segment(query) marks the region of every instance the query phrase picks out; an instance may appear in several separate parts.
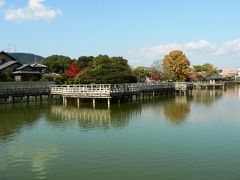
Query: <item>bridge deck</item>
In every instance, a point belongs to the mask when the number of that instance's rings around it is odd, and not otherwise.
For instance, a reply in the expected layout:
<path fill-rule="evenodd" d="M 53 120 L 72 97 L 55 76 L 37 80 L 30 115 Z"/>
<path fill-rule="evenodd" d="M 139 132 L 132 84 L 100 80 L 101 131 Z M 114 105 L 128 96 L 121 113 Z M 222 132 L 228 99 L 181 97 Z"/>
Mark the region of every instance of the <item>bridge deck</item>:
<path fill-rule="evenodd" d="M 113 84 L 115 85 L 107 84 L 98 84 L 82 85 L 84 84 L 76 85 L 59 85 L 51 86 L 51 95 L 60 95 L 64 97 L 83 98 L 111 98 L 115 96 L 130 95 L 134 95 L 146 92 L 165 91 L 163 90 L 170 91 L 185 91 L 192 90 L 193 88 L 193 84 L 191 83 L 180 82 L 176 83 L 170 82 L 156 82 L 152 83 L 144 83 L 122 84 Z"/>

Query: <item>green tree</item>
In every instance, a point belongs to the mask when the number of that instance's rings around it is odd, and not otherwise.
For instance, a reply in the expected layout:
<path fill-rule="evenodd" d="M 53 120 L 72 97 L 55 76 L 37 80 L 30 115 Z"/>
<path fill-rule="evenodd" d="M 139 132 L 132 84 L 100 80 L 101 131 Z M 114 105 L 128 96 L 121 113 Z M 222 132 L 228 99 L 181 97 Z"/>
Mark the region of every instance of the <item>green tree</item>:
<path fill-rule="evenodd" d="M 183 52 L 178 50 L 174 50 L 164 57 L 162 65 L 163 69 L 163 77 L 166 79 L 171 79 L 175 81 L 185 81 L 189 80 L 190 73 L 191 71 L 190 67 L 190 63 Z"/>
<path fill-rule="evenodd" d="M 12 75 L 12 70 L 10 69 L 6 69 L 4 73 L 4 77 L 6 81 L 12 81 L 13 80 Z"/>
<path fill-rule="evenodd" d="M 81 69 L 82 69 L 90 65 L 91 62 L 93 61 L 94 57 L 92 56 L 87 57 L 89 56 L 82 56 L 78 58 L 77 63 L 78 67 Z"/>
<path fill-rule="evenodd" d="M 200 73 L 200 72 L 206 77 L 208 77 L 218 73 L 217 68 L 213 65 L 209 63 L 206 63 L 202 65 L 197 65 L 193 66 L 193 70 L 196 72 Z"/>
<path fill-rule="evenodd" d="M 200 65 L 194 65 L 193 68 L 194 71 L 197 72 L 202 72 L 203 70 L 202 71 L 202 66 Z"/>
<path fill-rule="evenodd" d="M 52 72 L 56 73 L 60 73 L 60 74 L 64 72 L 68 69 L 68 64 L 71 60 L 71 58 L 66 56 L 58 55 L 54 55 L 50 56 L 44 59 L 43 62 L 44 65 L 48 66 L 49 71 Z"/>
<path fill-rule="evenodd" d="M 145 82 L 146 79 L 151 76 L 151 69 L 143 66 L 139 66 L 135 68 L 133 72 L 134 72 L 134 73 L 137 77 L 137 81 L 140 82 Z"/>
<path fill-rule="evenodd" d="M 79 62 L 81 67 L 84 67 L 79 74 L 75 77 L 75 82 L 80 83 L 109 83 L 113 84 L 120 83 L 127 83 L 136 82 L 136 76 L 132 73 L 131 69 L 128 64 L 127 60 L 121 57 L 110 57 L 106 55 L 99 55 L 99 56 L 92 58 L 90 61 L 85 59 L 85 62 L 87 61 L 87 63 Z"/>

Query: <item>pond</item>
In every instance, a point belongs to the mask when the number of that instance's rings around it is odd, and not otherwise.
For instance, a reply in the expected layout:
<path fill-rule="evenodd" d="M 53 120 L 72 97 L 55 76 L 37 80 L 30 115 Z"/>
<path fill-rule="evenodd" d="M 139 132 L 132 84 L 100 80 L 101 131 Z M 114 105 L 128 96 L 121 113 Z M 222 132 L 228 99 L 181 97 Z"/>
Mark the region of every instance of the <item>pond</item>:
<path fill-rule="evenodd" d="M 6 180 L 15 179 L 21 180 L 34 179 L 96 179 L 102 180 L 135 179 L 139 180 L 144 179 L 150 180 L 154 179 L 200 180 L 209 179 L 213 180 L 226 179 L 240 179 L 240 87 L 236 86 L 223 91 L 215 90 L 208 90 L 194 91 L 192 96 L 176 96 L 160 97 L 139 102 L 112 104 L 109 110 L 106 104 L 97 104 L 94 110 L 90 104 L 81 104 L 79 109 L 75 103 L 64 107 L 59 101 L 49 101 L 25 103 L 5 104 L 0 104 L 0 179 Z"/>

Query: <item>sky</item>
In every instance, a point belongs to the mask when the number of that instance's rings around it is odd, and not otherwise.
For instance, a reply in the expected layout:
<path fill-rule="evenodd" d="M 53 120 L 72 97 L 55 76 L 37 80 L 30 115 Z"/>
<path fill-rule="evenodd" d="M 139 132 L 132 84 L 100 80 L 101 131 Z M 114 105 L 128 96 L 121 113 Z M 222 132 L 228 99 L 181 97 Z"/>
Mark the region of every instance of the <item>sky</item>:
<path fill-rule="evenodd" d="M 70 56 L 72 58 L 77 58 L 80 56 L 96 56 L 100 54 L 107 54 L 110 56 L 122 56 L 128 60 L 130 65 L 135 66 L 150 66 L 156 60 L 162 60 L 166 54 L 173 50 L 180 50 L 184 52 L 192 65 L 200 65 L 205 63 L 209 63 L 213 64 L 219 68 L 227 68 L 240 67 L 240 0 L 60 0 L 0 0 L 0 49 L 9 52 L 21 52 L 32 53 L 46 57 L 55 54 Z"/>

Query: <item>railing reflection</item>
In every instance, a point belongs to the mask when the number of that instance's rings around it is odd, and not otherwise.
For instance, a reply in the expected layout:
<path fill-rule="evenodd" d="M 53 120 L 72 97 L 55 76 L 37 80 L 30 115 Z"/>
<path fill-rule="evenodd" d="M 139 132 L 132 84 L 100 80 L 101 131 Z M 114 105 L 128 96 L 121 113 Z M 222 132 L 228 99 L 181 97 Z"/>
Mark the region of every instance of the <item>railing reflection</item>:
<path fill-rule="evenodd" d="M 220 90 L 197 90 L 193 92 L 193 99 L 195 103 L 199 104 L 203 104 L 207 106 L 212 106 L 216 100 L 220 100 L 218 99 L 222 98 L 223 94 L 224 91 Z"/>
<path fill-rule="evenodd" d="M 58 126 L 63 126 L 69 123 L 73 123 L 78 122 L 80 127 L 88 130 L 94 128 L 108 128 L 112 127 L 119 128 L 126 127 L 128 124 L 130 119 L 133 117 L 139 116 L 141 113 L 141 105 L 139 104 L 135 104 L 133 105 L 117 107 L 119 106 L 114 106 L 110 109 L 112 110 L 104 109 L 81 108 L 71 107 L 64 107 L 60 105 L 52 105 L 46 119 L 52 124 Z"/>
<path fill-rule="evenodd" d="M 9 140 L 17 134 L 24 128 L 32 128 L 39 120 L 43 120 L 53 126 L 65 126 L 75 122 L 80 126 L 82 130 L 99 129 L 122 128 L 128 126 L 130 120 L 141 116 L 142 110 L 149 108 L 154 111 L 156 119 L 164 118 L 175 125 L 182 125 L 188 118 L 191 112 L 191 106 L 194 104 L 201 104 L 207 106 L 211 106 L 224 95 L 235 93 L 235 97 L 240 94 L 240 89 L 238 87 L 233 89 L 227 89 L 227 91 L 211 90 L 194 91 L 192 96 L 183 96 L 163 97 L 159 100 L 136 102 L 118 105 L 119 104 L 113 104 L 110 109 L 102 108 L 104 109 L 98 108 L 94 109 L 83 106 L 79 108 L 72 106 L 65 107 L 59 104 L 47 102 L 46 104 L 34 103 L 16 104 L 0 105 L 0 141 Z"/>

